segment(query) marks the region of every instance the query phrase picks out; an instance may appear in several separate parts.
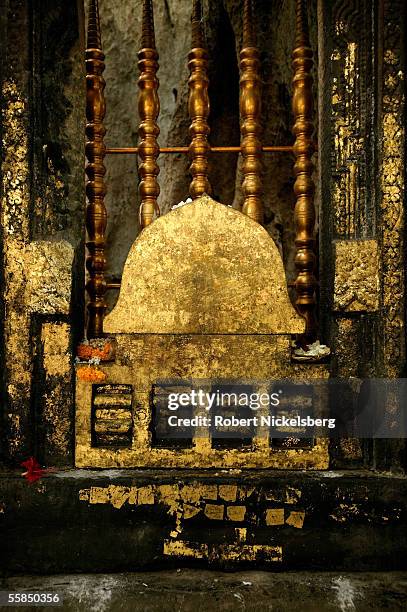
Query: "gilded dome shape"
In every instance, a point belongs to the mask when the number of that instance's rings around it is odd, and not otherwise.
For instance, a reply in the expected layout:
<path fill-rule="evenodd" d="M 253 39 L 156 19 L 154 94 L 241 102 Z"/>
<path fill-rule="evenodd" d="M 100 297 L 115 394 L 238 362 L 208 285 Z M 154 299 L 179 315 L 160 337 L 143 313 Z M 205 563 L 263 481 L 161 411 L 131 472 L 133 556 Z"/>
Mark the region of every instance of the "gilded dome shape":
<path fill-rule="evenodd" d="M 237 210 L 223 205 L 204 195 L 190 203 L 171 211 L 143 230 L 131 247 L 124 268 L 119 298 L 116 305 L 104 322 L 104 333 L 203 334 L 291 334 L 304 332 L 304 320 L 295 310 L 289 299 L 282 259 L 274 242 L 262 226 Z"/>

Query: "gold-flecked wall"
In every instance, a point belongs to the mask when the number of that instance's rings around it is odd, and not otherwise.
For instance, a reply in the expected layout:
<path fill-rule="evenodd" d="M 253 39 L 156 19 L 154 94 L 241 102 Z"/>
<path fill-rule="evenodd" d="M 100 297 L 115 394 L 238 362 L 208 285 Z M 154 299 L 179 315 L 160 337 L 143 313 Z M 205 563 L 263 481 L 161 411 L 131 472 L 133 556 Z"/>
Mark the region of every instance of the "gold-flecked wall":
<path fill-rule="evenodd" d="M 332 220 L 323 224 L 325 245 L 327 237 L 333 242 L 331 249 L 323 249 L 322 258 L 330 258 L 334 276 L 333 290 L 330 297 L 333 310 L 341 313 L 341 318 L 351 312 L 357 312 L 361 318 L 366 313 L 380 313 L 383 337 L 378 339 L 378 355 L 372 368 L 383 375 L 399 376 L 403 370 L 405 357 L 404 298 L 404 141 L 404 117 L 405 109 L 402 28 L 403 2 L 395 2 L 360 0 L 348 2 L 342 0 L 333 3 L 330 11 L 326 8 L 324 16 L 331 40 L 326 47 L 325 68 L 329 63 L 329 69 L 324 76 L 330 84 L 330 99 L 322 110 L 323 115 L 330 107 L 331 114 L 325 116 L 324 127 L 331 137 L 322 154 L 330 153 L 330 169 L 326 164 L 321 168 L 329 178 L 329 202 L 325 198 L 326 214 Z M 323 285 L 329 284 L 329 278 L 322 278 Z M 353 275 L 360 280 L 359 284 L 351 279 Z M 367 302 L 362 295 L 365 290 L 368 294 Z M 370 54 L 370 47 L 376 48 L 376 53 Z M 370 321 L 380 318 L 372 314 Z"/>
<path fill-rule="evenodd" d="M 1 424 L 3 456 L 14 464 L 34 454 L 40 461 L 53 464 L 69 462 L 72 455 L 73 409 L 73 345 L 81 331 L 76 327 L 80 323 L 82 298 L 78 299 L 77 286 L 83 283 L 81 272 L 83 228 L 83 156 L 80 138 L 81 130 L 82 70 L 78 60 L 82 60 L 83 44 L 79 36 L 80 21 L 77 7 L 54 3 L 54 11 L 50 11 L 50 3 L 28 2 L 17 0 L 1 5 L 1 140 L 1 274 L 2 325 L 1 332 L 2 384 Z M 60 33 L 64 27 L 70 31 L 65 37 Z M 56 63 L 48 64 L 48 52 Z"/>
<path fill-rule="evenodd" d="M 381 88 L 381 119 L 379 137 L 381 142 L 379 216 L 381 222 L 379 238 L 382 248 L 382 301 L 383 315 L 382 319 L 383 341 L 383 370 L 386 377 L 400 376 L 405 366 L 405 261 L 404 257 L 405 241 L 405 157 L 404 153 L 405 141 L 405 68 L 402 54 L 403 48 L 403 35 L 400 17 L 404 15 L 403 8 L 404 3 L 385 0 L 384 4 L 382 61 Z"/>
<path fill-rule="evenodd" d="M 403 22 L 405 3 L 398 1 L 338 0 L 332 3 L 320 2 L 319 13 L 322 22 L 323 54 L 320 67 L 320 74 L 324 84 L 320 94 L 321 105 L 320 160 L 322 212 L 320 244 L 321 272 L 321 313 L 323 334 L 333 350 L 332 374 L 336 376 L 383 377 L 399 377 L 405 374 L 405 288 L 404 197 L 405 97 Z M 354 440 L 340 444 L 342 458 L 348 465 L 364 463 L 369 443 Z M 401 453 L 399 442 L 374 443 L 369 452 L 386 454 L 394 469 L 399 470 Z"/>

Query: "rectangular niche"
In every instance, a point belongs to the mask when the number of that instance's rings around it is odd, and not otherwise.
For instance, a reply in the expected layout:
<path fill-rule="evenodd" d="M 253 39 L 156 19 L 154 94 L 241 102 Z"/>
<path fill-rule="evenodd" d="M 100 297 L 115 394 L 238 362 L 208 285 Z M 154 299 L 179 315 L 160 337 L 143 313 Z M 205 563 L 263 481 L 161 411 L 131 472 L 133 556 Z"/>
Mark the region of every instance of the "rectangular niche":
<path fill-rule="evenodd" d="M 92 446 L 97 447 L 131 447 L 133 432 L 132 399 L 133 389 L 131 385 L 119 384 L 107 384 L 103 385 L 93 385 L 92 396 Z"/>

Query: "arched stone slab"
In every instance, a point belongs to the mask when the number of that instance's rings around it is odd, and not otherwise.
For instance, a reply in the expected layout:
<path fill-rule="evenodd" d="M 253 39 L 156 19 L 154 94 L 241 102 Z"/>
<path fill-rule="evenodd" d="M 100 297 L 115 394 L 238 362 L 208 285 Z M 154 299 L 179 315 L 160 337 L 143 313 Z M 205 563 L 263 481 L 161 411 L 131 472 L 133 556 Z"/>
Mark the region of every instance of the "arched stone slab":
<path fill-rule="evenodd" d="M 275 243 L 263 227 L 238 211 L 218 203 L 207 196 L 202 197 L 161 217 L 143 231 L 131 247 L 124 268 L 120 293 L 116 306 L 104 321 L 105 333 L 204 334 L 279 334 L 302 333 L 305 327 L 303 319 L 297 314 L 288 297 L 282 260 Z"/>

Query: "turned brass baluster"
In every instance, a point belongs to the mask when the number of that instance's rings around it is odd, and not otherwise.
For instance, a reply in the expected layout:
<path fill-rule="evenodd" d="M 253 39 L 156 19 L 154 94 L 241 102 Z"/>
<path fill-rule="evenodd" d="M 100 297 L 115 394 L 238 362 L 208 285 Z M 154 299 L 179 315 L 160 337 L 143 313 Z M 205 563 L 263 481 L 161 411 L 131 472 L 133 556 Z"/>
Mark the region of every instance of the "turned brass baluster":
<path fill-rule="evenodd" d="M 106 131 L 103 124 L 105 113 L 105 103 L 104 94 L 105 82 L 102 75 L 105 67 L 101 41 L 98 0 L 90 0 L 88 20 L 87 45 L 85 54 L 86 70 L 86 114 L 87 118 L 86 131 L 87 140 L 85 150 L 87 159 L 86 172 L 88 179 L 86 187 L 87 202 L 86 218 L 87 240 L 86 244 L 88 251 L 86 265 L 89 275 L 89 279 L 86 286 L 89 297 L 87 334 L 89 338 L 102 336 L 103 332 L 103 320 L 106 308 L 105 297 L 106 286 L 105 275 L 106 264 L 105 251 L 105 236 L 107 217 L 104 201 L 106 190 L 104 181 L 105 169 L 104 163 L 105 151 L 104 138 Z"/>
<path fill-rule="evenodd" d="M 141 162 L 139 169 L 141 180 L 139 186 L 141 201 L 139 219 L 141 230 L 151 224 L 155 216 L 159 216 L 160 212 L 157 200 L 160 190 L 157 178 L 159 171 L 157 160 L 160 151 L 157 140 L 160 131 L 157 122 L 160 109 L 160 105 L 158 93 L 159 81 L 156 75 L 159 67 L 158 61 L 159 57 L 156 49 L 155 40 L 153 10 L 152 0 L 143 0 L 142 38 L 141 49 L 138 54 L 140 75 L 138 82 L 139 90 L 139 98 L 138 105 L 140 121 L 139 130 L 140 142 L 138 148 L 138 152 Z"/>
<path fill-rule="evenodd" d="M 193 179 L 190 185 L 190 195 L 194 199 L 205 193 L 210 194 L 211 188 L 208 178 L 208 155 L 210 148 L 208 141 L 210 130 L 208 123 L 210 107 L 208 93 L 208 86 L 209 80 L 207 75 L 208 59 L 202 25 L 202 8 L 200 0 L 194 0 L 191 23 L 192 27 L 192 49 L 188 56 L 188 66 L 190 71 L 189 86 L 189 102 L 188 107 L 191 120 L 190 129 L 191 141 L 189 152 L 191 162 L 190 171 Z"/>
<path fill-rule="evenodd" d="M 256 38 L 253 23 L 253 0 L 244 0 L 243 45 L 240 55 L 240 106 L 241 128 L 241 147 L 243 159 L 242 169 L 244 177 L 242 186 L 244 197 L 242 212 L 261 224 L 264 220 L 264 213 L 262 199 L 263 190 L 261 177 L 262 171 L 262 144 L 260 140 L 261 128 L 260 118 L 261 114 L 261 94 L 260 59 L 259 52 L 256 46 Z"/>
<path fill-rule="evenodd" d="M 293 128 L 293 132 L 296 138 L 293 149 L 296 160 L 294 167 L 296 178 L 294 189 L 296 200 L 294 216 L 296 234 L 295 243 L 297 251 L 295 261 L 297 272 L 295 286 L 297 295 L 296 304 L 298 310 L 304 317 L 306 321 L 306 335 L 311 341 L 314 337 L 316 332 L 316 324 L 315 311 L 316 299 L 315 295 L 317 283 L 314 273 L 316 260 L 314 249 L 315 216 L 314 201 L 315 186 L 312 177 L 314 167 L 312 161 L 314 146 L 312 138 L 314 128 L 312 120 L 313 114 L 312 80 L 311 72 L 313 64 L 313 55 L 309 41 L 307 10 L 306 0 L 296 0 L 296 39 L 293 54 L 293 67 L 294 71 L 293 86 L 293 111 L 295 122 Z"/>

